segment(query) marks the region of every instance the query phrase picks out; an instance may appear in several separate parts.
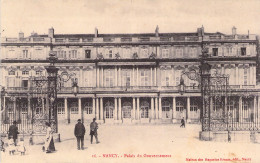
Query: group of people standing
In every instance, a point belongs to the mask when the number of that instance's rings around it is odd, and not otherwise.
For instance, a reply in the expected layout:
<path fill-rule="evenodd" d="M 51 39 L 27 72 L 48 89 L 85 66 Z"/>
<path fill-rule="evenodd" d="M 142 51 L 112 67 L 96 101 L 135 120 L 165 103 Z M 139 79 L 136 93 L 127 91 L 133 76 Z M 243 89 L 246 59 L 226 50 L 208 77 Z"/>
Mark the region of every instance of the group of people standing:
<path fill-rule="evenodd" d="M 55 146 L 53 136 L 53 131 L 49 122 L 47 122 L 45 123 L 46 127 L 46 135 L 44 144 L 42 148 L 43 152 L 50 153 L 54 151 L 55 151 Z M 81 121 L 81 119 L 78 119 L 78 123 L 75 125 L 74 132 L 75 137 L 76 135 L 77 143 L 77 149 L 80 150 L 84 150 L 84 138 L 86 130 L 84 125 Z M 8 138 L 8 146 L 9 150 L 13 155 L 13 153 L 15 150 L 15 146 L 17 146 L 17 142 L 18 134 L 19 134 L 17 124 L 15 120 L 13 123 L 14 124 L 9 127 Z M 97 144 L 101 142 L 98 141 L 98 135 L 97 131 L 98 129 L 98 125 L 96 121 L 96 118 L 93 118 L 93 122 L 91 122 L 90 127 L 91 145 L 93 142 L 93 136 L 95 137 L 96 141 Z M 23 155 L 25 151 L 25 147 L 22 148 L 24 148 L 23 153 Z"/>
<path fill-rule="evenodd" d="M 77 140 L 77 149 L 79 150 L 81 150 L 79 149 L 84 150 L 84 140 L 85 132 L 86 132 L 84 124 L 81 121 L 81 119 L 78 119 L 78 123 L 75 126 L 74 130 L 74 134 Z M 97 135 L 98 125 L 96 121 L 96 118 L 93 118 L 93 122 L 91 122 L 90 127 L 91 145 L 93 142 L 93 136 L 95 136 L 96 141 L 97 145 L 99 143 Z"/>

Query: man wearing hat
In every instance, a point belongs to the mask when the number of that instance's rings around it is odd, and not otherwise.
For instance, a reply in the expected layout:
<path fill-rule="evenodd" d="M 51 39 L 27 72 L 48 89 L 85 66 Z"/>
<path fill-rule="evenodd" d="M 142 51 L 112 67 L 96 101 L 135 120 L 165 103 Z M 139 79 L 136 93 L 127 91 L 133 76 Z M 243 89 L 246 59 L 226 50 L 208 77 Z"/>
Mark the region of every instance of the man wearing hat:
<path fill-rule="evenodd" d="M 15 147 L 16 146 L 16 142 L 19 132 L 18 131 L 18 127 L 16 126 L 17 122 L 15 121 L 13 121 L 13 126 L 12 124 L 9 128 L 8 139 L 14 138 L 13 139 Z"/>
<path fill-rule="evenodd" d="M 81 119 L 78 119 L 78 123 L 75 125 L 74 134 L 76 136 L 77 140 L 77 149 L 80 150 L 80 149 L 84 150 L 84 139 L 85 131 L 85 127 L 83 123 L 81 123 Z M 80 146 L 80 141 L 81 143 L 81 149 Z"/>
<path fill-rule="evenodd" d="M 93 139 L 93 134 L 95 136 L 96 142 L 97 144 L 101 142 L 98 141 L 97 133 L 98 125 L 95 121 L 96 121 L 96 118 L 93 118 L 93 122 L 91 122 L 90 127 L 91 142 L 92 145 Z"/>

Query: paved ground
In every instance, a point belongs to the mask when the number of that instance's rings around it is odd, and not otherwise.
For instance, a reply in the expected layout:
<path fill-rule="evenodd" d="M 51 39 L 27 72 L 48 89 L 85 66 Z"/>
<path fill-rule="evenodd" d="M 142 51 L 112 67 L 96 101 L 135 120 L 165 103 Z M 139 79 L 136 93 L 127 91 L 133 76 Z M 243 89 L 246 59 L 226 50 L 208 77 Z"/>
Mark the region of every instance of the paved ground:
<path fill-rule="evenodd" d="M 199 140 L 198 137 L 200 129 L 200 125 L 189 125 L 185 128 L 179 128 L 179 125 L 144 125 L 130 126 L 118 125 L 114 126 L 104 125 L 100 125 L 99 134 L 100 144 L 90 144 L 90 139 L 89 135 L 86 135 L 85 142 L 86 149 L 78 151 L 76 147 L 76 140 L 73 135 L 74 125 L 60 127 L 61 137 L 62 142 L 55 144 L 57 151 L 54 153 L 48 154 L 41 152 L 41 145 L 27 146 L 27 151 L 25 156 L 20 156 L 19 154 L 12 156 L 6 153 L 1 153 L 1 162 L 15 163 L 18 162 L 38 162 L 36 163 L 46 162 L 50 163 L 55 162 L 69 163 L 84 162 L 114 162 L 161 162 L 159 163 L 170 162 L 178 163 L 187 162 L 193 162 L 186 159 L 197 159 L 202 158 L 204 161 L 199 162 L 210 162 L 205 159 L 219 159 L 218 161 L 211 161 L 214 162 L 232 162 L 230 161 L 219 160 L 222 159 L 231 159 L 238 158 L 243 163 L 242 158 L 247 158 L 252 160 L 247 162 L 260 163 L 260 154 L 257 152 L 260 151 L 260 144 L 245 143 L 205 142 Z M 172 156 L 168 158 L 151 157 L 145 157 L 145 155 L 168 155 Z M 131 155 L 136 157 L 126 157 L 126 155 L 130 156 Z M 105 155 L 107 154 L 117 154 L 115 155 Z M 90 126 L 86 126 L 87 129 Z M 138 157 L 139 155 L 143 157 Z"/>

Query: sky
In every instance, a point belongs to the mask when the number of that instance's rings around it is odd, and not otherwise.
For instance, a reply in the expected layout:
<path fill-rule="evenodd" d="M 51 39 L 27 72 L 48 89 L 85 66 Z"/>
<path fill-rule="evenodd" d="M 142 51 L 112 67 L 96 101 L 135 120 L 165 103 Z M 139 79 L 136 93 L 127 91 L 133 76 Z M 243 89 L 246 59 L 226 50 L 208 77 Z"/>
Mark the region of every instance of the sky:
<path fill-rule="evenodd" d="M 159 26 L 159 32 L 164 33 L 171 32 L 175 33 L 184 32 L 196 32 L 197 28 L 204 26 L 205 32 L 221 32 L 227 34 L 231 34 L 232 27 L 235 26 L 238 34 L 247 34 L 249 29 L 250 34 L 260 34 L 260 0 L 1 0 L 1 17 L 0 21 L 1 37 L 18 37 L 18 33 L 21 31 L 25 33 L 25 36 L 29 36 L 33 32 L 40 34 L 48 33 L 50 27 L 54 28 L 56 34 L 93 34 L 96 26 L 98 29 L 99 33 L 153 33 L 157 25 Z"/>

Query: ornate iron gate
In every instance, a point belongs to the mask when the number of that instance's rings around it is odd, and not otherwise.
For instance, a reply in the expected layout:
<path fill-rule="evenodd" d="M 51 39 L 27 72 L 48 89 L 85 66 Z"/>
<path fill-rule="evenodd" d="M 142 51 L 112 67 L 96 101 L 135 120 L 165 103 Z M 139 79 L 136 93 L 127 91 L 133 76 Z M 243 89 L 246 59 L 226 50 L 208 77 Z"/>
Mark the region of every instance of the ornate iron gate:
<path fill-rule="evenodd" d="M 228 114 L 226 110 L 226 106 L 228 89 L 228 77 L 222 75 L 216 76 L 210 76 L 210 74 L 202 74 L 202 88 L 201 88 L 203 100 L 203 104 L 202 123 L 202 130 L 205 131 L 210 131 L 219 130 L 224 131 L 228 129 Z"/>

